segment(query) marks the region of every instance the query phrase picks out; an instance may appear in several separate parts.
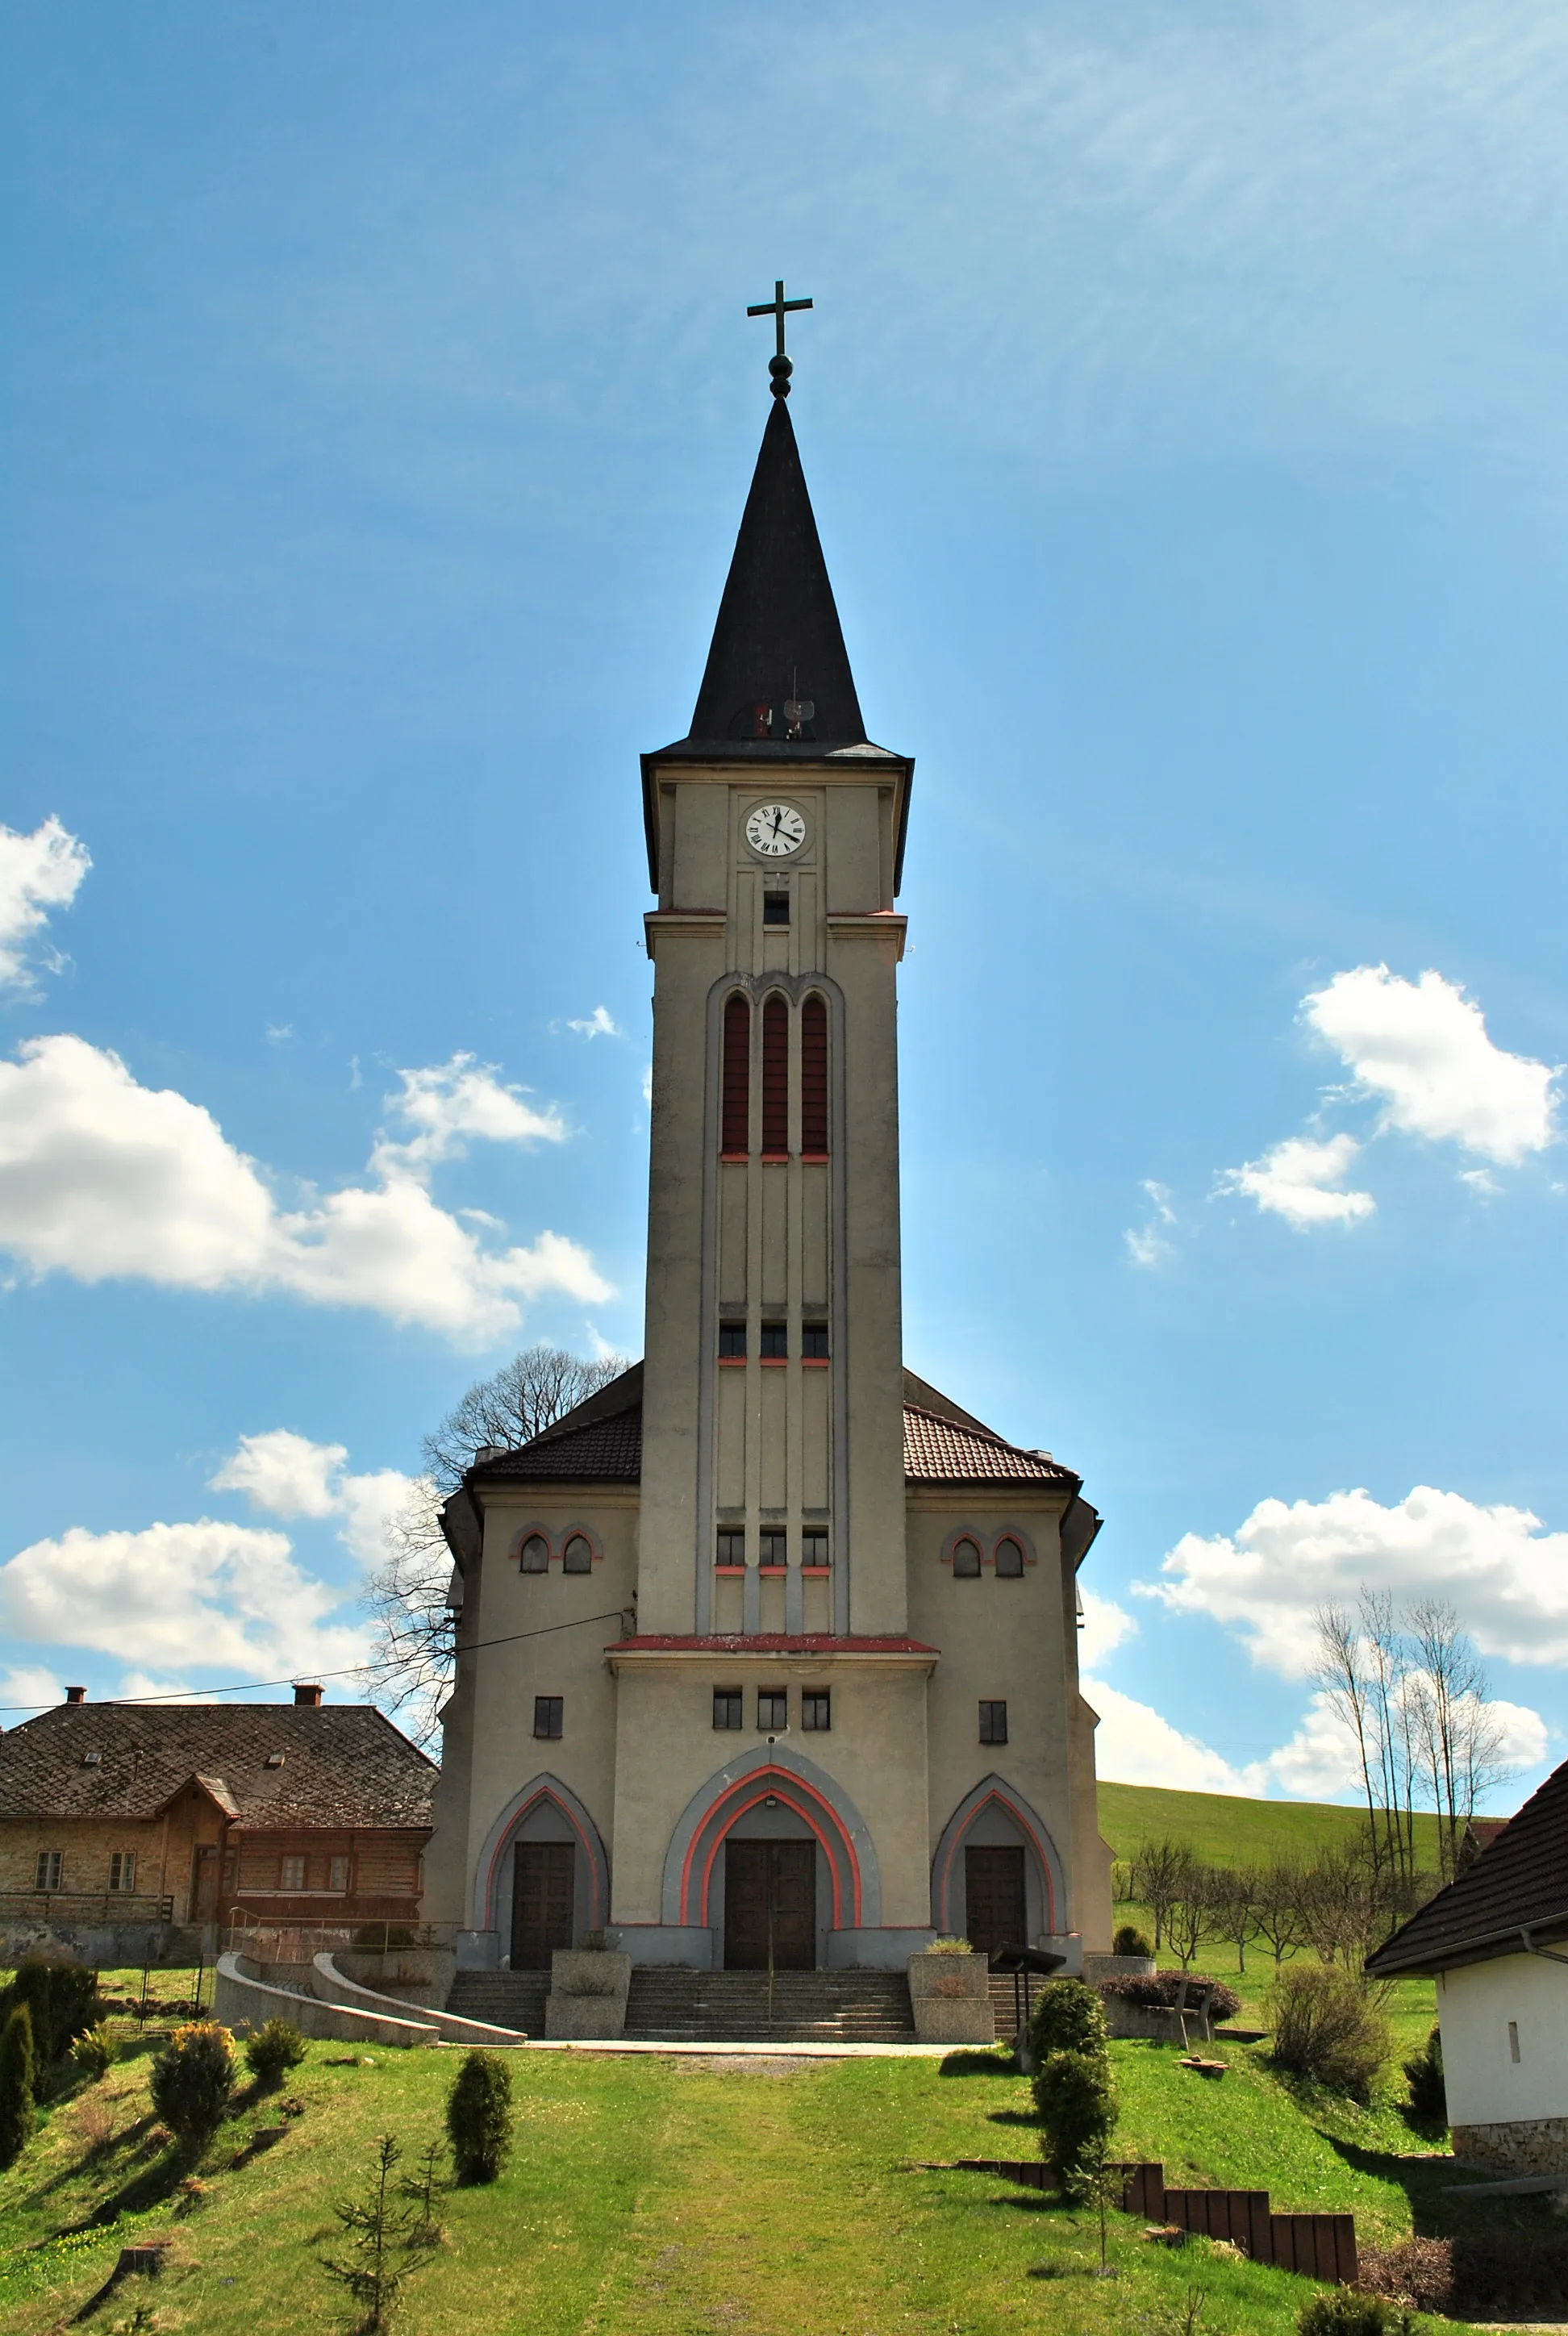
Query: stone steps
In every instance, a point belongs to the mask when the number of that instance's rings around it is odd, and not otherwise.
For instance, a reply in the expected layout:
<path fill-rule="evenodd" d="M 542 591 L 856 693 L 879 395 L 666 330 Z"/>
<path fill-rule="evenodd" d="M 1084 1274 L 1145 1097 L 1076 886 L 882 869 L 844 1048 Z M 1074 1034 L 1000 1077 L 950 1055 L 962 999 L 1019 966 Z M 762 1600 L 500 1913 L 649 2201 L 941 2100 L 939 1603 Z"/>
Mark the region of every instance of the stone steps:
<path fill-rule="evenodd" d="M 533 2038 L 544 2034 L 546 2000 L 551 1978 L 548 1971 L 465 1971 L 456 1973 L 445 2010 L 460 2017 L 511 2028 Z"/>
<path fill-rule="evenodd" d="M 646 1967 L 633 1970 L 626 2035 L 646 2040 L 696 2042 L 716 2041 L 874 2042 L 914 2040 L 907 1981 L 902 1974 L 871 1971 L 788 1971 L 774 1974 L 771 2020 L 766 1973 Z"/>

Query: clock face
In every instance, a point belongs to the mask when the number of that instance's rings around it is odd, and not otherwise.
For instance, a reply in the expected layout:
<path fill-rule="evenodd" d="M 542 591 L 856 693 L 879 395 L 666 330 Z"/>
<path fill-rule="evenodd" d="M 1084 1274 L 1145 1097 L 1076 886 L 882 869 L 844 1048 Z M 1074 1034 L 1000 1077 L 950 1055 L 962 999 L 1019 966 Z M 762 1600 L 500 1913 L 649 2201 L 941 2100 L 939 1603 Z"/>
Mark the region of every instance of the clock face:
<path fill-rule="evenodd" d="M 800 812 L 784 803 L 769 803 L 755 806 L 747 818 L 745 831 L 747 842 L 759 855 L 774 860 L 791 857 L 800 850 L 806 839 L 806 825 Z"/>

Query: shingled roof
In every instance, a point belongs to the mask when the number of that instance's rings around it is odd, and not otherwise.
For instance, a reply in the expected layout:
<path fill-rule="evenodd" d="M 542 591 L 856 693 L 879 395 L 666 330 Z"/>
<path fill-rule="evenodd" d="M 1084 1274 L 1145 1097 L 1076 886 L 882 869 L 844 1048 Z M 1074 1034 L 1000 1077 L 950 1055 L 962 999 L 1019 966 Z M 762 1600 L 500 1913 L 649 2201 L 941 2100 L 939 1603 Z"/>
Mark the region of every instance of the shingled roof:
<path fill-rule="evenodd" d="M 374 1707 L 361 1705 L 141 1705 L 87 1702 L 57 1706 L 0 1737 L 0 1819 L 150 1818 L 193 1778 L 245 1828 L 399 1829 L 429 1826 L 436 1766 Z M 268 1757 L 280 1753 L 281 1766 L 268 1767 Z"/>
<path fill-rule="evenodd" d="M 1429 1971 L 1524 1949 L 1524 1932 L 1559 1941 L 1568 1934 L 1568 1762 L 1554 1771 L 1462 1875 L 1423 1906 L 1367 1961 L 1367 1971 L 1378 1977 L 1406 1971 Z"/>
<path fill-rule="evenodd" d="M 520 1449 L 477 1460 L 470 1479 L 486 1484 L 513 1481 L 636 1483 L 640 1478 L 642 1368 L 639 1362 Z M 1081 1479 L 1047 1453 L 1014 1446 L 910 1371 L 904 1373 L 904 1457 L 906 1479 L 912 1484 L 1032 1484 L 1076 1491 Z"/>

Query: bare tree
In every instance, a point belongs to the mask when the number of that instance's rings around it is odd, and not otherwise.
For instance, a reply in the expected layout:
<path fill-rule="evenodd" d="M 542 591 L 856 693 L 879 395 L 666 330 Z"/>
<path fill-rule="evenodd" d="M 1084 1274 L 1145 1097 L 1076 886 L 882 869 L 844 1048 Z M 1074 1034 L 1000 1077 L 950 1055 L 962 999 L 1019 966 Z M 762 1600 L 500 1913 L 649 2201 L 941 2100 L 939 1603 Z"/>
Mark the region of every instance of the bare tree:
<path fill-rule="evenodd" d="M 1286 1955 L 1302 1942 L 1300 1907 L 1302 1876 L 1300 1867 L 1289 1862 L 1277 1862 L 1254 1875 L 1251 1906 L 1258 1933 L 1270 1947 L 1277 1969 Z"/>
<path fill-rule="evenodd" d="M 1437 1815 L 1440 1874 L 1446 1882 L 1458 1873 L 1464 1837 L 1480 1797 L 1513 1773 L 1503 1763 L 1504 1731 L 1488 1709 L 1489 1681 L 1471 1639 L 1459 1628 L 1456 1611 L 1443 1601 L 1422 1601 L 1410 1611 L 1410 1628 L 1418 1669 L 1416 1682 L 1417 1724 L 1424 1780 Z"/>
<path fill-rule="evenodd" d="M 1355 1744 L 1367 1809 L 1368 1850 L 1375 1862 L 1380 1862 L 1378 1795 L 1382 1759 L 1376 1742 L 1372 1689 L 1364 1663 L 1360 1633 L 1353 1618 L 1343 1606 L 1322 1606 L 1316 1612 L 1317 1658 L 1311 1676 L 1329 1708 L 1348 1729 Z"/>
<path fill-rule="evenodd" d="M 527 1442 L 622 1373 L 628 1365 L 618 1356 L 591 1361 L 540 1343 L 517 1356 L 499 1372 L 470 1387 L 455 1406 L 422 1442 L 426 1469 L 404 1508 L 388 1527 L 388 1559 L 370 1578 L 365 1598 L 372 1618 L 373 1654 L 366 1676 L 370 1692 L 391 1710 L 399 1711 L 415 1741 L 425 1743 L 434 1736 L 452 1677 L 455 1615 L 448 1601 L 454 1567 L 439 1523 L 442 1504 L 485 1446 L 511 1449 Z"/>
<path fill-rule="evenodd" d="M 1166 1936 L 1183 1970 L 1189 1970 L 1212 1923 L 1219 1878 L 1212 1869 L 1194 1859 L 1190 1860 L 1182 1874 L 1179 1889 L 1170 1903 L 1166 1916 Z"/>
<path fill-rule="evenodd" d="M 1135 1850 L 1130 1864 L 1132 1898 L 1147 1908 L 1154 1922 L 1154 1943 L 1156 1955 L 1168 1930 L 1171 1909 L 1182 1893 L 1189 1871 L 1197 1862 L 1192 1844 L 1167 1837 L 1159 1841 L 1146 1841 Z"/>
<path fill-rule="evenodd" d="M 1388 1891 L 1365 1847 L 1353 1844 L 1326 1852 L 1299 1876 L 1298 1919 L 1302 1938 L 1325 1964 L 1341 1963 L 1346 1970 L 1359 1976 L 1368 1952 L 1388 1930 Z"/>
<path fill-rule="evenodd" d="M 1222 1866 L 1211 1869 L 1208 1877 L 1208 1913 L 1213 1934 L 1236 1945 L 1239 1973 L 1245 1973 L 1245 1948 L 1261 1934 L 1258 1903 L 1261 1879 L 1252 1868 Z"/>

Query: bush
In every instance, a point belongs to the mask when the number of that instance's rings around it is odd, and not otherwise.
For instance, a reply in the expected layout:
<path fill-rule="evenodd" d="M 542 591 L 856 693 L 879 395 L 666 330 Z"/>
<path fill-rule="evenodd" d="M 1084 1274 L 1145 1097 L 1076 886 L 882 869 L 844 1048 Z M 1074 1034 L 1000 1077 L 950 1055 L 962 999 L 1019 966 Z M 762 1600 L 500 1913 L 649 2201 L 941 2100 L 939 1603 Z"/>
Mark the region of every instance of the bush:
<path fill-rule="evenodd" d="M 1407 2114 L 1411 2123 L 1421 2128 L 1433 2129 L 1446 2127 L 1447 2116 L 1440 2027 L 1433 2025 L 1426 2046 L 1417 2055 L 1403 2063 L 1403 2072 L 1410 2085 Z"/>
<path fill-rule="evenodd" d="M 1209 2013 L 1213 2021 L 1232 2020 L 1242 2008 L 1240 1996 L 1224 1982 L 1214 1981 L 1201 1974 L 1167 1971 L 1146 1975 L 1115 1976 L 1097 1983 L 1101 1997 L 1112 1995 L 1145 2009 L 1167 2009 L 1174 2008 L 1182 1979 L 1188 1979 L 1190 1999 L 1193 1982 L 1213 1987 Z"/>
<path fill-rule="evenodd" d="M 299 2029 L 285 2018 L 274 2015 L 248 2038 L 244 2048 L 246 2060 L 258 2087 L 265 2091 L 278 2088 L 287 2073 L 304 2060 L 306 2050 L 305 2039 Z"/>
<path fill-rule="evenodd" d="M 1388 2056 L 1389 2034 L 1386 2020 L 1368 2000 L 1361 1985 L 1342 1970 L 1304 1963 L 1286 1967 L 1276 1979 L 1268 2000 L 1273 2036 L 1272 2059 L 1279 2068 L 1359 2100 L 1366 2101 L 1373 2079 Z"/>
<path fill-rule="evenodd" d="M 1407 2311 L 1380 2298 L 1343 2289 L 1315 2297 L 1304 2307 L 1297 2321 L 1298 2336 L 1414 2336 L 1416 2324 Z"/>
<path fill-rule="evenodd" d="M 446 2120 L 458 2180 L 463 2183 L 489 2183 L 498 2178 L 511 2146 L 511 2074 L 509 2065 L 495 2052 L 476 2049 L 469 2051 L 448 2097 Z"/>
<path fill-rule="evenodd" d="M 1104 2008 L 1096 1990 L 1080 1980 L 1057 1978 L 1046 1981 L 1035 2000 L 1028 2025 L 1028 2047 L 1037 2063 L 1043 2064 L 1047 2056 L 1059 2051 L 1105 2055 L 1109 2044 Z"/>
<path fill-rule="evenodd" d="M 94 1970 L 76 1965 L 56 1965 L 27 1961 L 19 1967 L 0 2001 L 0 2016 L 24 2003 L 30 2012 L 35 2070 L 41 2075 L 67 2052 L 75 2038 L 93 2026 L 97 2019 L 97 1975 Z"/>
<path fill-rule="evenodd" d="M 0 2033 L 0 2168 L 8 2166 L 19 2157 L 34 2131 L 34 2058 L 30 2009 L 24 2001 L 13 2007 Z"/>
<path fill-rule="evenodd" d="M 101 2079 L 119 2057 L 120 2039 L 106 2022 L 101 2021 L 77 2037 L 73 2049 L 73 2055 L 80 2070 L 89 2082 L 95 2082 Z"/>
<path fill-rule="evenodd" d="M 939 1935 L 932 1940 L 926 1952 L 943 1955 L 970 1955 L 974 1951 L 968 1939 L 951 1935 Z"/>
<path fill-rule="evenodd" d="M 1150 1957 L 1154 1951 L 1145 1934 L 1135 1925 L 1129 1923 L 1118 1927 L 1113 1937 L 1111 1952 L 1117 1956 Z"/>
<path fill-rule="evenodd" d="M 1115 2122 L 1115 2099 L 1107 2053 L 1056 2049 L 1044 2058 L 1031 2083 L 1042 2126 L 1042 2150 L 1059 2178 L 1066 2179 L 1073 2168 L 1102 2152 Z"/>
<path fill-rule="evenodd" d="M 190 2145 L 209 2138 L 225 2115 L 234 2076 L 233 2040 L 229 2030 L 213 2022 L 186 2024 L 177 2029 L 168 2048 L 154 2060 L 151 2078 L 151 2105 L 165 2125 L 184 2143 Z"/>

